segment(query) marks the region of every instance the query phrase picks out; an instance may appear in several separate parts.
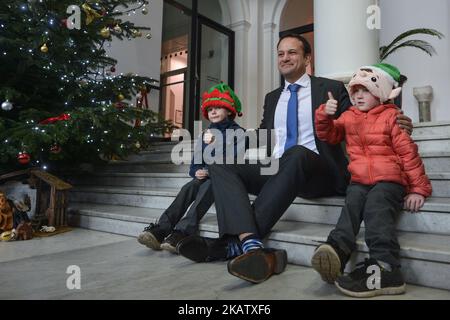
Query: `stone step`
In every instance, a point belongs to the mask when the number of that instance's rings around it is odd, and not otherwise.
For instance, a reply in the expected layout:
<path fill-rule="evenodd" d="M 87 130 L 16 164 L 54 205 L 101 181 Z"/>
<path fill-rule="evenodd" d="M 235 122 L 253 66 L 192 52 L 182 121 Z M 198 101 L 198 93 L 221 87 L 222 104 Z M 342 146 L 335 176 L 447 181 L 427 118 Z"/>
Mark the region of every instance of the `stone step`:
<path fill-rule="evenodd" d="M 113 186 L 138 187 L 151 188 L 161 187 L 162 188 L 180 188 L 192 179 L 188 174 L 184 173 L 99 173 L 85 176 L 78 176 L 69 180 L 71 183 L 77 185 L 90 185 Z M 450 173 L 446 172 L 440 173 L 427 173 L 432 183 L 434 197 L 450 197 Z"/>
<path fill-rule="evenodd" d="M 450 236 L 424 234 L 409 232 L 398 232 L 398 237 L 401 248 L 400 254 L 402 265 L 402 271 L 408 283 L 450 290 L 450 240 Z M 101 205 L 90 203 L 71 203 L 69 210 L 69 220 L 72 225 L 89 229 L 133 236 L 137 236 L 148 223 L 155 222 L 162 212 L 162 210 L 105 205 Z M 309 266 L 312 255 L 320 241 L 325 241 L 327 236 L 333 227 L 329 225 L 290 221 L 278 221 L 273 230 L 266 240 L 266 246 L 285 249 L 288 253 L 289 262 L 295 264 Z M 213 215 L 208 215 L 202 221 L 199 228 L 200 234 L 211 237 L 217 237 L 217 221 Z M 363 239 L 364 229 L 362 229 L 358 237 L 357 246 L 357 251 L 353 256 L 346 270 L 353 268 L 354 264 L 367 256 L 368 250 Z"/>
<path fill-rule="evenodd" d="M 450 134 L 446 134 L 444 135 L 438 135 L 422 136 L 418 136 L 415 140 L 416 144 L 418 145 L 419 151 L 420 153 L 431 152 L 440 152 L 444 151 L 448 152 L 450 149 Z"/>
<path fill-rule="evenodd" d="M 180 189 L 164 188 L 148 188 L 144 190 L 143 188 L 119 187 L 75 187 L 70 194 L 70 201 L 117 205 L 152 209 L 166 209 L 172 202 Z M 405 212 L 400 214 L 397 229 L 401 231 L 405 231 L 438 234 L 450 235 L 450 198 L 442 198 L 430 197 L 425 203 L 419 214 L 412 214 Z M 344 197 L 334 197 L 309 200 L 297 197 L 292 204 L 287 210 L 281 219 L 287 220 L 334 225 L 338 220 L 344 201 Z M 214 204 L 208 212 L 216 213 Z M 256 198 L 250 195 L 252 201 Z"/>
<path fill-rule="evenodd" d="M 421 153 L 421 157 L 424 163 L 425 169 L 427 173 L 436 172 L 450 172 L 450 151 L 443 151 L 439 152 L 429 152 Z"/>
<path fill-rule="evenodd" d="M 436 144 L 441 143 L 435 141 L 450 140 L 450 122 L 429 122 L 427 123 L 418 123 L 414 124 L 413 136 L 412 137 L 419 146 L 419 151 L 437 151 L 446 150 L 436 148 Z M 176 145 L 178 151 L 181 148 L 188 152 L 192 149 L 194 142 L 193 140 L 179 142 L 175 141 L 171 142 L 161 142 L 152 144 L 146 151 L 142 151 L 139 155 L 132 155 L 127 159 L 131 161 L 166 160 L 170 160 L 170 154 Z M 432 143 L 428 143 L 425 141 L 433 141 Z M 449 151 L 449 148 L 445 149 Z"/>
<path fill-rule="evenodd" d="M 172 163 L 170 153 L 162 152 L 155 155 L 149 155 L 149 157 L 154 159 L 148 160 L 143 160 L 140 158 L 140 154 L 134 156 L 133 161 L 114 161 L 105 166 L 95 168 L 94 172 L 119 172 L 117 173 L 126 172 L 130 173 L 137 172 L 166 172 L 170 173 L 177 172 L 188 172 L 191 159 L 187 157 L 185 164 L 176 164 Z M 450 151 L 439 151 L 435 152 L 421 152 L 421 156 L 425 166 L 427 173 L 434 172 L 450 172 Z"/>
<path fill-rule="evenodd" d="M 421 123 L 414 123 L 413 126 L 414 127 L 413 132 L 413 136 L 412 134 L 413 139 L 416 139 L 421 136 L 440 135 L 450 135 L 450 122 L 423 122 Z"/>

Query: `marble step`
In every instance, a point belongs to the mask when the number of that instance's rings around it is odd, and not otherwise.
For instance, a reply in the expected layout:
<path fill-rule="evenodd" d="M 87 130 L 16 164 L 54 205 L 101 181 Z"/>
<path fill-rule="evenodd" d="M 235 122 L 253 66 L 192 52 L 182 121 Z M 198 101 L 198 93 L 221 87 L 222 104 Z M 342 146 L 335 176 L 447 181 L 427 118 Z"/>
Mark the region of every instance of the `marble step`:
<path fill-rule="evenodd" d="M 431 148 L 435 149 L 431 146 L 424 147 L 425 141 L 444 140 L 450 140 L 450 122 L 426 122 L 422 123 L 417 123 L 413 124 L 414 128 L 412 137 L 419 145 L 421 151 L 427 151 Z M 182 148 L 187 151 L 192 150 L 192 148 L 194 141 L 190 140 L 179 142 L 175 141 L 167 142 L 160 142 L 152 144 L 147 150 L 142 152 L 138 155 L 133 155 L 128 158 L 128 160 L 132 161 L 141 160 L 139 161 L 164 159 L 170 159 L 170 154 L 176 145 L 178 150 Z M 438 149 L 439 152 L 444 149 Z M 448 147 L 447 150 L 450 150 Z"/>
<path fill-rule="evenodd" d="M 75 185 L 91 185 L 114 186 L 146 187 L 155 188 L 159 187 L 164 188 L 180 188 L 192 179 L 188 174 L 184 173 L 98 173 L 86 176 L 78 176 L 70 178 L 70 182 Z M 428 173 L 428 176 L 432 184 L 434 197 L 450 197 L 450 172 L 443 172 L 441 173 Z"/>
<path fill-rule="evenodd" d="M 450 172 L 450 151 L 441 151 L 439 152 L 427 152 L 421 153 L 421 157 L 425 167 L 427 173 L 435 172 L 439 173 L 440 172 Z"/>
<path fill-rule="evenodd" d="M 403 273 L 408 283 L 450 290 L 450 236 L 424 234 L 409 232 L 398 232 L 398 237 L 401 248 L 400 253 Z M 69 210 L 69 220 L 71 225 L 89 229 L 132 236 L 137 236 L 148 223 L 155 222 L 163 210 L 138 208 L 88 203 L 71 203 Z M 310 261 L 313 253 L 320 241 L 325 241 L 333 226 L 314 223 L 288 221 L 284 220 L 277 223 L 265 242 L 267 246 L 287 250 L 290 263 L 299 265 L 310 266 Z M 202 235 L 212 237 L 218 237 L 217 222 L 215 216 L 207 215 L 202 221 L 199 228 Z M 364 229 L 362 229 L 358 237 L 357 250 L 347 267 L 347 271 L 353 268 L 354 264 L 367 256 L 368 250 L 364 242 Z"/>
<path fill-rule="evenodd" d="M 77 187 L 70 192 L 70 202 L 81 202 L 116 205 L 135 207 L 150 209 L 166 209 L 172 202 L 180 189 L 162 188 L 154 188 L 108 187 L 85 187 Z M 402 231 L 406 231 L 450 235 L 450 198 L 439 198 L 431 197 L 426 202 L 420 212 L 416 214 L 411 214 L 406 212 L 400 213 L 397 229 Z M 335 225 L 338 219 L 344 202 L 344 197 L 333 197 L 309 200 L 297 197 L 281 218 L 283 220 L 301 221 L 306 222 Z M 215 213 L 214 204 L 208 212 Z M 250 199 L 255 200 L 254 196 L 250 195 Z"/>
<path fill-rule="evenodd" d="M 414 140 L 415 139 L 420 136 L 441 135 L 449 135 L 450 133 L 450 122 L 424 122 L 420 123 L 414 123 L 413 126 L 414 127 L 412 136 Z"/>
<path fill-rule="evenodd" d="M 140 154 L 134 156 L 134 161 L 114 161 L 105 166 L 95 168 L 94 172 L 126 172 L 130 173 L 135 172 L 167 172 L 171 173 L 176 172 L 188 172 L 191 159 L 190 158 L 186 160 L 185 164 L 174 164 L 171 160 L 170 153 L 162 152 L 155 155 L 149 155 L 149 157 L 154 159 L 148 160 L 143 160 L 140 158 Z M 450 150 L 445 151 L 429 152 L 422 152 L 421 155 L 423 161 L 427 172 L 450 172 Z"/>
<path fill-rule="evenodd" d="M 445 134 L 443 135 L 432 135 L 426 136 L 424 135 L 416 137 L 415 141 L 418 146 L 420 153 L 433 152 L 450 152 L 450 134 Z"/>

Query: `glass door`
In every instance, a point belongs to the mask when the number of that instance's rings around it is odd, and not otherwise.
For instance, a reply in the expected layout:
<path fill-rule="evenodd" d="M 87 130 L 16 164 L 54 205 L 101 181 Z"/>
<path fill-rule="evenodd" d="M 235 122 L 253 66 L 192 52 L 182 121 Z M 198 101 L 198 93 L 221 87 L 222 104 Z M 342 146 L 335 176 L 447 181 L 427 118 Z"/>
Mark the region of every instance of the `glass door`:
<path fill-rule="evenodd" d="M 234 32 L 208 17 L 198 14 L 198 0 L 164 0 L 163 19 L 163 36 L 161 66 L 160 114 L 164 116 L 166 120 L 171 120 L 178 127 L 188 129 L 193 135 L 195 122 L 202 119 L 200 110 L 201 100 L 201 94 L 214 85 L 223 82 L 234 88 Z M 211 0 L 201 2 L 201 9 L 206 10 L 206 4 L 213 5 Z"/>
<path fill-rule="evenodd" d="M 201 102 L 201 95 L 206 91 L 213 86 L 224 82 L 234 88 L 234 33 L 226 28 L 222 26 L 212 23 L 205 19 L 199 19 L 199 35 L 198 50 L 199 54 L 198 67 L 199 82 L 198 87 L 199 106 Z M 207 121 L 200 117 L 203 122 L 203 128 L 207 125 Z"/>

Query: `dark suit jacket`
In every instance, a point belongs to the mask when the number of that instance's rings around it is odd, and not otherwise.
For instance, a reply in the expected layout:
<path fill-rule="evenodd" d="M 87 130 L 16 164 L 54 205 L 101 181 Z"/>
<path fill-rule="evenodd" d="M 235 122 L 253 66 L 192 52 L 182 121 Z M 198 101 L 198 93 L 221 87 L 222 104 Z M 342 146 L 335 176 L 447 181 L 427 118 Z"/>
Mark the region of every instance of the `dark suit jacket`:
<path fill-rule="evenodd" d="M 342 82 L 337 81 L 325 78 L 315 77 L 311 76 L 311 92 L 312 106 L 313 126 L 315 131 L 314 121 L 315 117 L 315 110 L 322 104 L 326 103 L 328 99 L 328 92 L 332 92 L 333 95 L 338 102 L 338 109 L 336 114 L 336 118 L 351 106 L 347 90 Z M 320 154 L 328 164 L 334 179 L 334 189 L 337 194 L 344 194 L 350 178 L 347 168 L 348 162 L 340 145 L 330 145 L 318 139 L 315 132 L 315 139 L 316 145 Z M 272 140 L 270 136 L 270 130 L 274 128 L 274 120 L 276 107 L 283 89 L 283 86 L 266 95 L 263 110 L 263 118 L 259 128 L 262 129 L 268 129 L 268 141 L 267 152 L 269 157 L 273 151 Z"/>

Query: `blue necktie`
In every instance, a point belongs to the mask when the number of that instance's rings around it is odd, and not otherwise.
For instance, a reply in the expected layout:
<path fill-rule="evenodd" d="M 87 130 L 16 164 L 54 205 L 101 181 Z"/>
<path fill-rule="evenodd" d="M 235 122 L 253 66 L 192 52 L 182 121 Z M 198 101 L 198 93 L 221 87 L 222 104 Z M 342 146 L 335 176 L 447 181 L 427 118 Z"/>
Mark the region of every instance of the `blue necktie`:
<path fill-rule="evenodd" d="M 284 151 L 286 151 L 293 146 L 297 145 L 298 133 L 298 98 L 297 93 L 301 85 L 295 84 L 289 84 L 288 89 L 291 93 L 290 98 L 288 102 L 287 119 L 286 118 L 287 128 L 286 141 Z"/>

